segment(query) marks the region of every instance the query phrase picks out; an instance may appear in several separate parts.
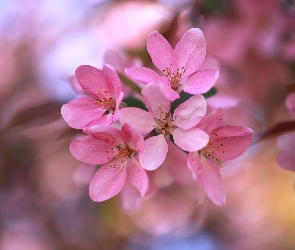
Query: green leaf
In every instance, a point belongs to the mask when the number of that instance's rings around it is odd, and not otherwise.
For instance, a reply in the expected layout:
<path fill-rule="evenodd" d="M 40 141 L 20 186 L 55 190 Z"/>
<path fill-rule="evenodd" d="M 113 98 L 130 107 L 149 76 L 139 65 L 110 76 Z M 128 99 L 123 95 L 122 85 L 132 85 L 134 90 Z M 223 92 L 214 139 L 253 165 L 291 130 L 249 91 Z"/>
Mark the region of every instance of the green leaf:
<path fill-rule="evenodd" d="M 140 108 L 144 110 L 148 111 L 144 103 L 137 99 L 133 97 L 129 97 L 127 98 L 122 101 L 126 104 L 127 104 L 128 107 L 135 107 Z"/>
<path fill-rule="evenodd" d="M 206 98 L 208 98 L 216 94 L 217 93 L 217 89 L 214 87 L 212 87 L 209 91 L 202 95 Z"/>
<path fill-rule="evenodd" d="M 192 95 L 188 93 L 183 92 L 180 94 L 180 98 L 176 100 L 173 103 L 172 101 L 171 110 L 173 111 L 182 103 L 189 99 L 189 98 L 193 96 L 194 95 Z"/>

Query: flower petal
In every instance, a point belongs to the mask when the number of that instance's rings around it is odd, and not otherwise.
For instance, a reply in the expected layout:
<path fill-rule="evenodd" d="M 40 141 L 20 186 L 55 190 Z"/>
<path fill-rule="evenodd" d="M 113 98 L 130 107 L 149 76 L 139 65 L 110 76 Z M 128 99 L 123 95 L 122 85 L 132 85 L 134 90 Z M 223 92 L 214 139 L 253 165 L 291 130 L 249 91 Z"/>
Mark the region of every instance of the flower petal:
<path fill-rule="evenodd" d="M 120 105 L 122 101 L 124 94 L 125 93 L 121 92 L 116 96 L 116 109 L 114 113 L 114 115 L 116 118 L 117 120 L 117 114 L 116 114 L 119 109 L 120 109 Z"/>
<path fill-rule="evenodd" d="M 282 135 L 278 137 L 278 145 L 281 149 L 286 150 L 295 149 L 295 133 L 293 132 L 294 133 L 290 133 Z M 294 151 L 295 153 L 295 150 Z"/>
<path fill-rule="evenodd" d="M 103 116 L 92 121 L 87 124 L 83 129 L 84 132 L 88 134 L 92 134 L 89 131 L 89 128 L 91 132 L 91 127 L 92 128 L 98 126 L 107 126 L 111 125 L 114 121 L 113 119 L 113 115 L 111 114 L 106 114 L 108 115 L 103 115 Z M 86 132 L 87 130 L 88 132 Z"/>
<path fill-rule="evenodd" d="M 161 116 L 162 115 L 169 112 L 170 108 L 170 102 L 165 96 L 162 92 L 160 86 L 155 84 L 147 84 L 142 90 L 142 94 L 146 105 L 148 109 L 156 119 L 160 117 L 160 112 L 162 112 Z"/>
<path fill-rule="evenodd" d="M 143 134 L 145 134 L 153 130 L 156 124 L 154 120 L 154 118 L 151 113 L 145 111 L 139 108 L 134 107 L 130 107 L 128 108 L 124 108 L 120 109 L 119 114 L 119 119 L 121 123 L 121 124 L 128 123 L 135 129 L 139 132 Z"/>
<path fill-rule="evenodd" d="M 173 50 L 171 46 L 167 40 L 157 31 L 153 31 L 155 32 L 150 33 L 147 39 L 147 49 L 152 59 L 153 64 L 157 67 L 162 71 L 167 68 L 172 64 L 172 60 Z"/>
<path fill-rule="evenodd" d="M 220 93 L 216 92 L 218 93 L 210 97 L 205 101 L 207 101 L 207 105 L 211 107 L 213 109 L 219 108 L 228 109 L 235 107 L 239 104 L 240 100 L 241 99 L 237 96 L 234 96 Z"/>
<path fill-rule="evenodd" d="M 139 164 L 136 160 L 133 160 L 129 171 L 129 178 L 130 182 L 133 186 L 137 188 L 141 195 L 141 197 L 145 196 L 146 192 L 148 191 L 149 185 L 149 180 L 146 172 Z"/>
<path fill-rule="evenodd" d="M 197 126 L 208 134 L 211 134 L 216 128 L 220 127 L 223 123 L 223 117 L 225 113 L 225 112 L 223 109 L 219 108 L 215 110 L 203 117 L 201 121 L 199 122 Z"/>
<path fill-rule="evenodd" d="M 107 49 L 104 54 L 103 60 L 105 64 L 108 64 L 113 66 L 118 72 L 123 73 L 124 73 L 124 68 L 125 62 L 122 55 L 115 50 Z"/>
<path fill-rule="evenodd" d="M 169 173 L 173 178 L 174 180 L 182 184 L 187 185 L 191 184 L 195 182 L 193 179 L 191 172 L 188 170 L 187 165 L 187 154 L 169 140 L 167 140 L 168 148 L 168 153 L 166 159 L 161 167 L 162 169 L 162 166 L 167 168 Z"/>
<path fill-rule="evenodd" d="M 226 200 L 226 196 L 219 168 L 214 162 L 205 159 L 205 158 L 201 161 L 198 155 L 198 152 L 188 153 L 188 167 L 192 172 L 194 177 L 200 180 L 203 189 L 210 200 L 217 205 L 221 206 L 225 204 Z"/>
<path fill-rule="evenodd" d="M 164 76 L 159 78 L 157 83 L 161 86 L 161 90 L 164 94 L 168 100 L 170 100 L 172 102 L 180 97 L 179 93 L 175 92 L 171 87 L 169 80 Z"/>
<path fill-rule="evenodd" d="M 199 96 L 193 96 L 191 97 L 186 101 L 178 106 L 175 110 L 173 116 L 174 121 L 175 125 L 184 129 L 188 129 L 198 124 L 198 123 L 206 113 L 206 102 L 205 98 L 201 95 L 197 95 Z"/>
<path fill-rule="evenodd" d="M 107 165 L 104 165 L 98 170 L 92 179 L 89 188 L 89 194 L 91 199 L 95 201 L 100 202 L 107 200 L 113 197 L 119 193 L 122 189 L 125 183 L 127 174 L 125 169 L 127 168 L 123 167 L 119 169 L 117 168 L 113 168 Z"/>
<path fill-rule="evenodd" d="M 279 153 L 276 160 L 279 165 L 283 168 L 287 170 L 295 171 L 295 156 L 294 151 L 283 151 Z"/>
<path fill-rule="evenodd" d="M 216 146 L 214 155 L 219 159 L 223 161 L 231 160 L 236 158 L 245 152 L 250 145 L 253 139 L 253 131 L 249 128 L 238 126 L 222 126 L 213 131 L 212 134 L 217 134 L 216 138 L 217 136 L 216 144 L 221 145 L 222 143 L 222 146 L 217 147 Z"/>
<path fill-rule="evenodd" d="M 95 105 L 93 99 L 89 97 L 84 97 L 76 99 L 75 99 L 66 104 L 62 106 L 61 113 L 64 119 L 68 124 L 69 126 L 73 128 L 80 129 L 82 128 L 90 122 L 96 119 L 101 117 L 104 114 L 105 110 L 100 108 Z"/>
<path fill-rule="evenodd" d="M 286 99 L 286 105 L 288 110 L 291 116 L 292 115 L 294 118 L 295 116 L 295 93 L 292 93 L 288 95 Z"/>
<path fill-rule="evenodd" d="M 81 138 L 80 138 L 73 141 L 70 146 L 70 151 L 75 158 L 83 162 L 90 164 L 94 164 L 94 165 L 107 163 L 109 160 L 114 154 L 113 152 L 108 149 L 111 149 L 113 145 L 110 143 L 108 143 L 103 140 L 99 140 L 91 136 L 86 136 Z"/>
<path fill-rule="evenodd" d="M 106 86 L 106 90 L 113 96 L 118 96 L 122 91 L 122 83 L 115 69 L 110 65 L 104 65 L 103 67 L 103 71 L 105 78 Z"/>
<path fill-rule="evenodd" d="M 126 212 L 130 212 L 135 206 L 138 198 L 140 198 L 140 194 L 138 190 L 132 185 L 131 185 L 129 181 L 126 181 L 124 186 L 120 194 L 120 201 L 122 209 Z"/>
<path fill-rule="evenodd" d="M 185 130 L 180 128 L 175 129 L 172 134 L 175 144 L 185 151 L 191 152 L 199 150 L 203 148 L 208 144 L 209 138 L 208 134 L 206 133 L 202 130 L 196 127 L 193 127 L 193 128 Z"/>
<path fill-rule="evenodd" d="M 204 70 L 200 70 L 195 73 L 191 75 L 181 82 L 182 83 L 184 92 L 196 95 L 205 93 L 211 89 L 214 85 L 219 76 L 219 71 L 215 69 L 206 69 Z"/>
<path fill-rule="evenodd" d="M 161 135 L 151 137 L 145 141 L 144 151 L 139 152 L 138 158 L 139 156 L 139 162 L 142 167 L 147 170 L 154 170 L 158 168 L 164 161 L 166 158 L 168 150 L 168 146 L 166 141 L 164 137 L 164 135 L 160 134 Z"/>
<path fill-rule="evenodd" d="M 174 50 L 173 57 L 173 69 L 175 72 L 178 66 L 181 69 L 183 66 L 185 69 L 185 77 L 193 73 L 200 67 L 203 62 L 205 58 L 206 52 L 206 44 L 205 39 L 201 30 L 197 28 L 192 28 L 184 33 L 184 34 L 180 40 L 177 44 Z M 161 52 L 157 55 L 162 55 Z"/>
<path fill-rule="evenodd" d="M 140 134 L 132 127 L 127 123 L 123 124 L 121 131 L 122 130 L 124 138 L 124 141 L 127 142 L 130 147 L 131 148 L 137 151 L 142 151 L 144 147 L 144 143 L 143 136 Z"/>
<path fill-rule="evenodd" d="M 76 93 L 80 95 L 85 95 L 83 96 L 87 95 L 84 90 L 79 83 L 75 75 L 72 75 L 68 77 L 68 81 L 69 81 L 73 89 Z"/>
<path fill-rule="evenodd" d="M 103 71 L 94 67 L 87 65 L 81 65 L 76 69 L 75 74 L 77 78 L 77 79 L 81 86 L 87 93 L 93 97 L 98 98 L 98 96 L 97 92 L 103 89 L 107 89 L 106 85 L 105 78 Z"/>
<path fill-rule="evenodd" d="M 102 140 L 111 145 L 114 146 L 114 144 L 118 145 L 125 142 L 124 139 L 124 137 L 122 131 L 114 127 L 104 126 L 97 125 L 94 125 L 90 126 L 85 126 L 87 127 L 83 128 L 83 132 L 89 134 L 93 137 L 99 140 Z"/>
<path fill-rule="evenodd" d="M 157 83 L 157 79 L 159 78 L 159 75 L 154 71 L 149 68 L 145 67 L 136 67 L 132 68 L 125 68 L 125 72 L 126 76 L 133 80 L 133 81 L 143 83 L 145 84 L 150 83 Z"/>

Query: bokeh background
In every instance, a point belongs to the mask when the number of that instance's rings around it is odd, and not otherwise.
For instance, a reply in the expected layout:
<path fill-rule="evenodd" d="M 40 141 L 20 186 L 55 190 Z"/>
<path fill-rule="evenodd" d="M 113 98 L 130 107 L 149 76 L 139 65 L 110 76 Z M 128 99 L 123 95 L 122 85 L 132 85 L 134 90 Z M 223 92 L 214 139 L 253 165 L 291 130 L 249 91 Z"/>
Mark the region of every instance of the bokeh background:
<path fill-rule="evenodd" d="M 189 249 L 212 250 L 290 250 L 295 249 L 295 198 L 294 187 L 295 173 L 280 168 L 276 161 L 277 155 L 281 150 L 277 139 L 284 131 L 259 141 L 259 136 L 277 123 L 291 120 L 285 105 L 285 99 L 288 93 L 294 90 L 295 77 L 295 3 L 291 0 L 167 0 L 151 1 L 47 0 L 0 0 L 0 208 L 0 250 L 110 250 L 114 249 L 133 250 L 184 250 Z M 197 27 L 203 30 L 206 39 L 208 64 L 220 68 L 220 77 L 216 84 L 217 94 L 207 100 L 211 108 L 222 106 L 227 109 L 226 124 L 252 127 L 256 136 L 253 145 L 239 158 L 228 163 L 222 170 L 227 199 L 226 205 L 220 208 L 211 203 L 198 185 L 187 186 L 166 178 L 160 178 L 159 190 L 145 199 L 130 213 L 122 211 L 118 196 L 102 203 L 95 203 L 88 197 L 88 187 L 95 168 L 81 163 L 70 154 L 69 146 L 75 135 L 62 118 L 60 112 L 61 106 L 79 95 L 71 87 L 72 76 L 79 65 L 88 64 L 101 68 L 104 62 L 104 54 L 107 49 L 113 49 L 144 65 L 150 65 L 151 61 L 146 51 L 146 38 L 151 31 L 159 30 L 174 46 L 184 32 L 191 27 Z"/>

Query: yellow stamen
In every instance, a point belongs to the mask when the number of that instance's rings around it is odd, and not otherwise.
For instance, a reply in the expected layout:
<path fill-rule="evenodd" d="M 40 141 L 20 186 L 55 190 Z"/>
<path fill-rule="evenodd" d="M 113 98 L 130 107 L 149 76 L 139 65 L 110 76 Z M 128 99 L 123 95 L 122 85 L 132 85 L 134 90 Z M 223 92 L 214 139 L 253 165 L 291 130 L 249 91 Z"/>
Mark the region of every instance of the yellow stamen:
<path fill-rule="evenodd" d="M 160 117 L 158 118 L 154 118 L 155 121 L 157 125 L 155 126 L 154 126 L 157 133 L 161 133 L 165 135 L 169 135 L 178 127 L 173 124 L 174 121 L 172 113 L 169 111 L 168 113 L 164 113 L 161 108 L 162 107 L 159 107 L 160 111 Z"/>
<path fill-rule="evenodd" d="M 94 104 L 103 109 L 109 110 L 111 111 L 115 111 L 116 107 L 116 102 L 115 100 L 110 94 L 107 90 L 103 89 L 102 88 L 102 92 L 98 91 L 97 93 L 99 97 L 98 97 L 99 99 L 98 100 L 94 100 Z"/>
<path fill-rule="evenodd" d="M 220 160 L 214 155 L 216 151 L 216 149 L 219 149 L 224 146 L 223 145 L 222 143 L 218 143 L 218 139 L 219 140 L 216 133 L 210 137 L 209 143 L 200 151 L 207 157 L 209 157 L 213 159 L 217 162 L 220 163 Z M 223 152 L 224 154 L 224 151 Z"/>

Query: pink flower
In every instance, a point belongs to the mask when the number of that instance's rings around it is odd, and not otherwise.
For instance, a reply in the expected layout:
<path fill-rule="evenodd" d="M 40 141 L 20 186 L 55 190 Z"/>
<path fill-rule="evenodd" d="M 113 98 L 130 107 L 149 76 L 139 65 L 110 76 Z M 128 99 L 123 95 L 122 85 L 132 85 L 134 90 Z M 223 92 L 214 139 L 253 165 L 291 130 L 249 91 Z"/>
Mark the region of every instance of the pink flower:
<path fill-rule="evenodd" d="M 279 137 L 279 146 L 282 150 L 278 155 L 276 160 L 279 165 L 283 168 L 288 170 L 295 171 L 295 149 L 294 151 L 295 145 L 295 133 L 288 133 L 290 134 L 286 134 Z M 287 96 L 286 101 L 286 106 L 291 116 L 295 117 L 295 93 L 292 93 Z"/>
<path fill-rule="evenodd" d="M 71 101 L 67 104 L 63 105 L 61 112 L 63 117 L 70 127 L 81 129 L 87 126 L 96 125 L 107 126 L 118 120 L 118 110 L 123 97 L 122 84 L 115 70 L 110 65 L 104 65 L 103 69 L 101 70 L 91 66 L 83 65 L 77 68 L 75 72 L 78 81 L 81 86 L 89 96 L 79 98 Z"/>
<path fill-rule="evenodd" d="M 145 170 L 141 167 L 136 158 L 136 155 L 143 150 L 143 140 L 142 135 L 136 133 L 132 127 L 128 124 L 124 124 L 121 130 L 110 127 L 96 127 L 92 134 L 76 140 L 71 143 L 70 150 L 73 156 L 79 160 L 86 163 L 96 165 L 104 164 L 95 174 L 90 183 L 89 193 L 92 200 L 100 202 L 107 200 L 116 195 L 122 190 L 127 178 L 127 171 L 128 169 L 130 183 L 139 191 L 142 197 L 145 195 L 148 189 L 148 178 Z"/>
<path fill-rule="evenodd" d="M 253 138 L 253 131 L 249 128 L 237 126 L 222 126 L 223 120 L 224 110 L 220 109 L 217 109 L 210 113 L 202 119 L 198 125 L 198 127 L 205 131 L 210 137 L 209 143 L 202 149 L 198 151 L 188 153 L 188 167 L 192 172 L 194 178 L 200 180 L 202 187 L 210 200 L 214 203 L 220 206 L 225 204 L 226 200 L 226 197 L 222 180 L 219 169 L 222 163 L 222 162 L 234 159 L 244 153 L 251 143 Z"/>
<path fill-rule="evenodd" d="M 179 94 L 183 91 L 195 95 L 201 94 L 207 92 L 215 83 L 219 74 L 217 69 L 211 69 L 197 70 L 202 64 L 205 58 L 206 50 L 206 43 L 202 31 L 196 28 L 192 28 L 184 33 L 174 50 L 165 38 L 157 31 L 152 32 L 148 37 L 147 42 L 147 48 L 154 65 L 165 75 L 161 77 L 154 71 L 146 67 L 130 68 L 125 68 L 126 75 L 132 79 L 139 82 L 160 84 L 167 98 L 172 101 L 179 98 Z"/>
<path fill-rule="evenodd" d="M 276 160 L 279 165 L 284 169 L 293 171 L 294 173 L 295 169 L 295 133 L 290 133 L 281 136 L 278 138 L 278 142 L 279 146 L 282 150 L 277 156 Z"/>
<path fill-rule="evenodd" d="M 290 94 L 289 94 L 286 99 L 286 105 L 289 112 L 291 116 L 293 116 L 295 119 L 295 94 L 294 92 Z"/>
<path fill-rule="evenodd" d="M 206 133 L 196 126 L 197 124 L 206 113 L 206 102 L 204 96 L 193 96 L 183 103 L 178 106 L 173 113 L 170 110 L 170 102 L 160 90 L 160 86 L 153 84 L 149 84 L 142 90 L 142 94 L 149 112 L 133 107 L 120 109 L 120 120 L 121 124 L 129 123 L 142 134 L 146 134 L 154 130 L 160 135 L 149 137 L 144 143 L 145 150 L 139 153 L 139 161 L 142 167 L 148 170 L 154 170 L 160 166 L 164 161 L 167 155 L 168 147 L 165 137 L 167 135 L 172 135 L 176 145 L 182 149 L 190 152 L 198 150 L 204 147 L 208 142 L 209 138 Z"/>

